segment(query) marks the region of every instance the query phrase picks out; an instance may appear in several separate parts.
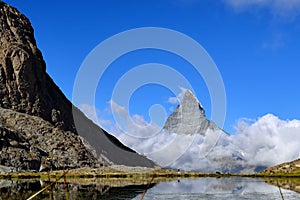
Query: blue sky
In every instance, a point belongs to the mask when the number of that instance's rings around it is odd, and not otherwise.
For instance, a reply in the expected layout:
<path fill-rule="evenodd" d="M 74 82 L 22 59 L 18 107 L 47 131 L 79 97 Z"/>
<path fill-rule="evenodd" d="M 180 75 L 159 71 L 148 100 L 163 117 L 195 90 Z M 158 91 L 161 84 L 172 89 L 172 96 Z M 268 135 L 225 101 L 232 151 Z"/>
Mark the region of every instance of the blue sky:
<path fill-rule="evenodd" d="M 227 99 L 227 111 L 224 129 L 230 133 L 234 133 L 234 126 L 240 118 L 245 118 L 255 119 L 268 113 L 272 113 L 282 119 L 300 119 L 300 99 L 299 88 L 300 61 L 299 57 L 300 41 L 300 27 L 299 23 L 300 7 L 299 1 L 264 0 L 251 2 L 244 0 L 221 0 L 217 1 L 205 0 L 157 0 L 151 1 L 141 0 L 123 1 L 119 0 L 103 1 L 41 1 L 33 0 L 29 1 L 5 0 L 11 5 L 17 8 L 30 19 L 35 30 L 35 35 L 38 46 L 42 52 L 47 65 L 47 71 L 68 98 L 72 99 L 73 84 L 81 64 L 90 51 L 104 40 L 120 32 L 139 27 L 162 27 L 172 29 L 188 35 L 204 47 L 216 64 L 224 81 Z M 99 118 L 110 120 L 109 114 L 106 110 L 114 86 L 121 76 L 133 67 L 142 64 L 154 62 L 165 64 L 174 68 L 184 75 L 190 82 L 197 96 L 210 116 L 211 104 L 210 96 L 205 83 L 200 76 L 196 76 L 191 66 L 183 60 L 169 53 L 156 50 L 145 50 L 131 53 L 121 57 L 112 64 L 101 81 L 96 95 L 96 106 L 99 111 Z M 130 101 L 129 111 L 131 115 L 138 114 L 149 120 L 148 111 L 153 104 L 160 104 L 166 109 L 166 113 L 170 114 L 175 105 L 168 103 L 168 98 L 174 95 L 166 88 L 155 85 L 147 85 L 135 91 Z"/>

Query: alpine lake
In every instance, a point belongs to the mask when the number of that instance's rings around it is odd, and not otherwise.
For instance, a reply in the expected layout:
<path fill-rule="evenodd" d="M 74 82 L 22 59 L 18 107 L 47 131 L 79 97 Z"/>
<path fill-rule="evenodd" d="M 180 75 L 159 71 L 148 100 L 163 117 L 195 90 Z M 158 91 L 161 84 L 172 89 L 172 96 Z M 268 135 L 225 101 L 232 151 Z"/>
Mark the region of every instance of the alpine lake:
<path fill-rule="evenodd" d="M 195 176 L 182 175 L 173 175 L 171 176 L 125 176 L 127 175 L 109 176 L 105 175 L 101 177 L 97 176 L 59 176 L 27 177 L 23 176 L 11 177 L 1 177 L 0 182 L 0 200 L 38 199 L 64 199 L 68 200 L 79 199 L 93 200 L 104 199 L 137 199 L 135 200 L 145 199 L 149 200 L 156 199 L 170 199 L 174 200 L 181 199 L 185 200 L 190 199 L 253 199 L 257 200 L 264 199 L 287 199 L 291 200 L 296 199 L 300 199 L 300 177 L 268 177 L 264 176 L 256 177 L 236 175 L 225 175 L 219 174 Z"/>

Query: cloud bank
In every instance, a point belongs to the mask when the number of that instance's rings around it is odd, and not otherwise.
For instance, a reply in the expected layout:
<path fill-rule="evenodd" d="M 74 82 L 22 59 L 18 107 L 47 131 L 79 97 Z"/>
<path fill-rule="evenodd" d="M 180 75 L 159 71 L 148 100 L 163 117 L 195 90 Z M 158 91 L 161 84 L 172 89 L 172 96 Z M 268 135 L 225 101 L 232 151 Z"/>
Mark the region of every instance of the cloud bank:
<path fill-rule="evenodd" d="M 233 172 L 252 172 L 258 166 L 267 167 L 285 162 L 294 160 L 300 157 L 300 153 L 299 149 L 300 143 L 300 120 L 282 120 L 272 114 L 268 114 L 255 120 L 241 119 L 236 126 L 236 134 L 229 136 L 220 134 L 220 132 L 209 130 L 205 136 L 199 135 L 181 135 L 168 132 L 155 124 L 147 123 L 142 116 L 136 115 L 130 117 L 128 111 L 123 107 L 112 101 L 111 100 L 110 104 L 114 114 L 114 123 L 109 131 L 117 137 L 123 143 L 127 146 L 148 157 L 164 167 L 179 168 L 185 170 L 194 170 L 212 172 L 219 170 Z M 94 110 L 88 106 L 82 106 L 88 111 Z"/>
<path fill-rule="evenodd" d="M 237 130 L 237 134 L 233 136 L 233 141 L 242 148 L 243 148 L 245 153 L 245 157 L 249 164 L 255 165 L 259 165 L 270 166 L 293 160 L 300 157 L 299 145 L 300 146 L 300 120 L 281 120 L 277 117 L 271 114 L 268 114 L 258 119 L 255 123 L 251 124 L 247 123 L 247 121 L 243 120 L 238 123 Z"/>

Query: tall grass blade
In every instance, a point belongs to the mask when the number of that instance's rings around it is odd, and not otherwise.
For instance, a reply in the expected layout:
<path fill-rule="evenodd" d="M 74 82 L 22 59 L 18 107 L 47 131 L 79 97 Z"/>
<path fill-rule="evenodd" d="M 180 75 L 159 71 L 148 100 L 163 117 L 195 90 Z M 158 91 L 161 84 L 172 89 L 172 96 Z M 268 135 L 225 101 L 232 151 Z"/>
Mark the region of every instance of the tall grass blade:
<path fill-rule="evenodd" d="M 148 184 L 146 188 L 141 196 L 140 200 L 143 200 L 144 197 L 147 192 L 147 191 L 149 188 L 151 184 L 154 179 L 154 175 Z"/>
<path fill-rule="evenodd" d="M 279 185 L 278 180 L 277 181 L 277 185 L 279 189 L 282 200 L 284 200 L 284 197 L 281 189 Z"/>
<path fill-rule="evenodd" d="M 69 172 L 67 171 L 66 171 L 62 174 L 64 175 L 61 175 L 58 179 L 57 178 L 55 182 L 50 183 L 46 186 L 34 194 L 28 198 L 27 199 L 27 200 L 31 200 L 38 196 L 38 195 L 44 191 L 48 188 L 55 184 Z"/>

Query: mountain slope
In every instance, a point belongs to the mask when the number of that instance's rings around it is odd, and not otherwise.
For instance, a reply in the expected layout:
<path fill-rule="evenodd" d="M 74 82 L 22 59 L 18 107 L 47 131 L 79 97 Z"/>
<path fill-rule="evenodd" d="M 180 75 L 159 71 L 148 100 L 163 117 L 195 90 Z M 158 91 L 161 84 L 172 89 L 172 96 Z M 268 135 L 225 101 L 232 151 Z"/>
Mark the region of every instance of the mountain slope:
<path fill-rule="evenodd" d="M 87 166 L 94 166 L 94 164 L 104 164 L 104 163 L 151 167 L 156 166 L 153 162 L 130 149 L 125 146 L 114 137 L 103 130 L 96 125 L 90 120 L 86 118 L 84 114 L 76 108 L 74 108 L 74 114 L 79 120 L 79 125 L 75 126 L 72 113 L 72 103 L 65 96 L 51 78 L 46 72 L 46 65 L 43 59 L 41 51 L 37 48 L 33 29 L 28 19 L 16 9 L 0 1 L 0 107 L 14 112 L 14 116 L 23 116 L 23 114 L 39 117 L 39 120 L 44 122 L 51 128 L 47 129 L 50 133 L 54 130 L 59 130 L 65 137 L 62 142 L 66 144 L 65 150 L 59 148 L 59 151 L 66 151 L 69 147 L 69 141 L 75 142 L 75 145 L 84 145 L 84 148 L 94 152 L 90 164 L 81 164 L 73 167 Z M 7 143 L 12 132 L 18 138 L 23 137 L 23 132 L 16 129 L 12 126 L 8 134 L 1 134 L 0 151 L 10 156 L 11 150 L 17 151 L 20 146 Z M 17 164 L 8 161 L 2 155 L 0 158 L 0 164 L 18 168 Z M 55 134 L 47 139 L 54 143 L 60 139 Z M 34 136 L 44 125 L 32 127 Z M 40 163 L 41 160 L 48 157 L 50 155 L 44 154 L 37 157 Z M 17 122 L 19 127 L 27 126 L 25 121 Z M 37 142 L 32 144 L 33 148 L 41 145 L 37 139 Z M 23 157 L 19 155 L 18 160 L 27 159 L 26 154 Z M 21 169 L 36 169 L 37 167 L 32 168 L 27 166 Z M 78 133 L 82 133 L 82 137 L 86 140 L 81 140 Z M 26 147 L 25 151 L 30 154 L 31 150 Z M 70 134 L 77 139 L 72 141 Z M 52 152 L 58 149 L 53 148 L 48 151 Z M 28 121 L 34 119 L 28 117 Z M 74 162 L 80 161 L 75 159 Z"/>
<path fill-rule="evenodd" d="M 293 161 L 284 163 L 271 167 L 268 168 L 261 172 L 261 173 L 270 174 L 287 174 L 285 175 L 292 174 L 300 174 L 300 159 L 298 159 Z"/>

